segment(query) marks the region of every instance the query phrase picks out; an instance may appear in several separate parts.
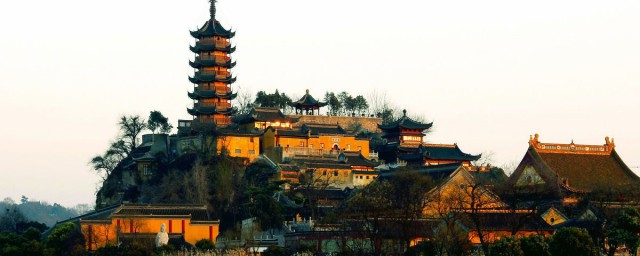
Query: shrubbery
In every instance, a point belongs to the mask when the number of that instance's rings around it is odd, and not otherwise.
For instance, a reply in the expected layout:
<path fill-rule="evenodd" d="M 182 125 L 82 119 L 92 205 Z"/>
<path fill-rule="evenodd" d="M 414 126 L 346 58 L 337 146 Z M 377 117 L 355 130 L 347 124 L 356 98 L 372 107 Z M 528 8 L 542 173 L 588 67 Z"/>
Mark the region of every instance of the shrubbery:
<path fill-rule="evenodd" d="M 588 233 L 585 229 L 571 227 L 558 229 L 555 234 L 549 238 L 545 238 L 541 236 L 533 236 L 517 238 L 507 237 L 503 238 L 495 243 L 491 247 L 491 255 L 496 256 L 571 256 L 598 256 L 598 250 Z"/>

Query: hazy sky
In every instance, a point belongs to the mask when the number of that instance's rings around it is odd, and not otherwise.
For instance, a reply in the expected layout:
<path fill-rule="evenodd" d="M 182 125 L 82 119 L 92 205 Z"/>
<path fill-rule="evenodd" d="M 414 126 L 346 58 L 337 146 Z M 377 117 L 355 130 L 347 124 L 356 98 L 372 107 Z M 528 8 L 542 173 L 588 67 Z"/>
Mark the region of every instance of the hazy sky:
<path fill-rule="evenodd" d="M 368 95 L 372 91 L 384 92 L 397 106 L 436 122 L 427 140 L 436 143 L 456 143 L 468 153 L 494 152 L 495 164 L 518 163 L 526 151 L 529 135 L 538 132 L 542 142 L 603 144 L 605 135 L 614 137 L 620 154 L 629 166 L 640 166 L 639 100 L 640 84 L 640 0 L 597 1 L 481 1 L 335 0 L 313 1 L 287 0 L 219 0 L 218 19 L 238 32 L 232 43 L 237 44 L 235 74 L 239 78 L 234 87 L 253 91 L 278 89 L 291 95 L 302 95 L 308 87 L 314 96 L 321 97 L 325 92 L 346 90 L 352 94 Z M 117 133 L 116 122 L 120 114 L 139 114 L 147 117 L 150 110 L 159 110 L 173 120 L 189 118 L 185 108 L 191 103 L 186 94 L 192 86 L 187 78 L 192 71 L 187 62 L 193 55 L 187 47 L 195 41 L 188 35 L 208 18 L 208 2 L 204 0 L 173 1 L 129 0 L 96 1 L 92 0 L 3 1 L 0 6 L 0 115 L 3 119 L 0 126 L 0 197 L 26 195 L 32 198 L 68 205 L 93 202 L 98 179 L 87 164 L 93 155 L 103 152 Z"/>

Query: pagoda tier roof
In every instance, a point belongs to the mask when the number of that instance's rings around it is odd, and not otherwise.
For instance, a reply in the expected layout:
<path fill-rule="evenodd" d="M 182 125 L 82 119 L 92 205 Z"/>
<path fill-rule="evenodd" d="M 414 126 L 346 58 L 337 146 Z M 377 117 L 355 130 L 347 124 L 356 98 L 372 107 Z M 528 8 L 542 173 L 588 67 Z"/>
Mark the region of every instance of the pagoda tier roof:
<path fill-rule="evenodd" d="M 190 31 L 190 34 L 195 38 L 210 37 L 215 36 L 219 36 L 227 38 L 232 38 L 235 36 L 235 32 L 225 29 L 218 21 L 214 19 L 210 19 L 204 23 L 202 27 L 195 31 Z"/>
<path fill-rule="evenodd" d="M 249 113 L 238 115 L 233 117 L 232 120 L 233 122 L 241 124 L 245 124 L 255 122 L 290 122 L 292 123 L 297 122 L 297 119 L 293 119 L 288 117 L 281 112 L 279 108 L 253 107 Z"/>
<path fill-rule="evenodd" d="M 194 83 L 195 84 L 206 82 L 222 82 L 231 84 L 235 82 L 236 80 L 237 79 L 230 74 L 228 76 L 221 78 L 215 75 L 210 75 L 200 74 L 200 72 L 196 72 L 196 73 L 193 77 L 189 77 L 190 82 Z"/>
<path fill-rule="evenodd" d="M 416 121 L 406 116 L 406 110 L 403 111 L 404 115 L 401 118 L 391 123 L 378 125 L 378 127 L 386 133 L 389 133 L 403 129 L 421 130 L 423 131 L 432 127 L 433 123 L 424 123 Z"/>
<path fill-rule="evenodd" d="M 232 91 L 224 92 L 218 92 L 215 90 L 206 91 L 200 90 L 196 90 L 192 93 L 188 93 L 189 98 L 194 99 L 192 100 L 207 99 L 214 98 L 229 99 L 231 100 L 236 98 L 237 94 L 238 93 L 233 93 Z"/>
<path fill-rule="evenodd" d="M 219 51 L 227 53 L 231 53 L 235 52 L 236 48 L 235 46 L 231 46 L 231 45 L 224 47 L 217 46 L 214 44 L 209 45 L 196 43 L 196 45 L 194 46 L 190 46 L 190 50 L 194 53 L 199 53 L 205 51 L 209 52 L 210 51 Z"/>
<path fill-rule="evenodd" d="M 214 106 L 198 106 L 196 102 L 196 105 L 192 108 L 187 108 L 188 113 L 195 116 L 198 115 L 203 114 L 207 115 L 214 114 L 222 114 L 229 115 L 233 114 L 237 112 L 237 109 L 234 107 L 228 108 L 217 108 Z"/>
<path fill-rule="evenodd" d="M 215 60 L 204 60 L 196 58 L 197 59 L 193 61 L 189 61 L 189 65 L 193 68 L 212 67 L 217 67 L 232 68 L 236 66 L 236 62 L 229 59 L 228 61 L 224 62 L 219 62 Z"/>
<path fill-rule="evenodd" d="M 482 155 L 474 155 L 465 153 L 459 148 L 457 144 L 450 145 L 446 144 L 424 144 L 422 147 L 423 155 L 425 159 L 442 160 L 453 160 L 474 161 L 479 159 Z"/>
<path fill-rule="evenodd" d="M 307 89 L 305 94 L 302 98 L 297 101 L 292 103 L 291 106 L 295 108 L 301 109 L 310 108 L 317 108 L 326 106 L 328 104 L 325 102 L 321 102 L 317 100 L 309 94 L 309 90 Z"/>

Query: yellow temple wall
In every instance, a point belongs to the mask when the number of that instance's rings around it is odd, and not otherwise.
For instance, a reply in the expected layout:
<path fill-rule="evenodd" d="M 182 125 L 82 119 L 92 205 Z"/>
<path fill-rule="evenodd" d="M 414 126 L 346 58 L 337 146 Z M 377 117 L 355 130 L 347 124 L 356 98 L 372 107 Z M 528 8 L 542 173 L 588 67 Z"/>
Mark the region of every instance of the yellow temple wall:
<path fill-rule="evenodd" d="M 278 137 L 278 142 L 281 147 L 307 147 L 308 145 L 308 140 L 307 138 L 287 137 Z"/>
<path fill-rule="evenodd" d="M 249 159 L 249 161 L 252 161 L 258 157 L 260 153 L 260 137 L 230 136 L 218 136 L 217 147 L 219 155 L 225 147 L 230 156 L 235 157 L 240 157 Z"/>
<path fill-rule="evenodd" d="M 100 224 L 87 222 L 81 223 L 81 231 L 85 237 L 87 250 L 92 250 L 109 245 L 115 245 L 117 242 L 118 228 L 121 234 L 136 233 L 142 234 L 146 233 L 155 234 L 159 232 L 162 224 L 165 224 L 165 232 L 172 234 L 177 234 L 184 233 L 185 241 L 193 245 L 198 241 L 204 239 L 210 239 L 214 242 L 219 233 L 219 224 L 192 224 L 190 219 L 168 218 L 154 218 L 152 219 L 119 219 L 121 225 L 118 227 L 118 219 L 113 219 L 111 223 Z M 184 228 L 182 225 L 184 220 Z M 91 234 L 91 239 L 88 238 Z"/>
<path fill-rule="evenodd" d="M 308 142 L 310 148 L 324 149 L 331 150 L 335 144 L 341 149 L 349 151 L 360 151 L 363 156 L 368 157 L 369 155 L 369 140 L 359 140 L 354 137 L 356 136 L 340 136 L 320 135 L 322 136 L 314 137 L 310 138 Z"/>

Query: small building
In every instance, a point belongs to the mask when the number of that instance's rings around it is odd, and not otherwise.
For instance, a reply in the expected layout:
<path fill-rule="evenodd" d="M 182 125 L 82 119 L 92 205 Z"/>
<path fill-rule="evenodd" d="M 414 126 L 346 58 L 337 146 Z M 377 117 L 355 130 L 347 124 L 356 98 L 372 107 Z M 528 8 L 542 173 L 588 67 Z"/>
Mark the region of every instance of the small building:
<path fill-rule="evenodd" d="M 117 207 L 112 207 L 97 214 L 89 214 L 79 218 L 81 229 L 86 241 L 86 249 L 90 251 L 109 245 L 134 242 L 153 246 L 153 242 L 163 223 L 170 239 L 179 243 L 184 242 L 193 245 L 199 240 L 206 239 L 214 242 L 219 233 L 219 221 L 212 219 L 204 205 L 181 205 L 159 204 L 123 204 Z"/>
<path fill-rule="evenodd" d="M 295 108 L 297 114 L 316 115 L 320 115 L 320 108 L 325 106 L 328 104 L 325 102 L 321 102 L 317 100 L 309 94 L 309 89 L 307 89 L 305 95 L 297 101 L 294 102 L 290 105 Z"/>

